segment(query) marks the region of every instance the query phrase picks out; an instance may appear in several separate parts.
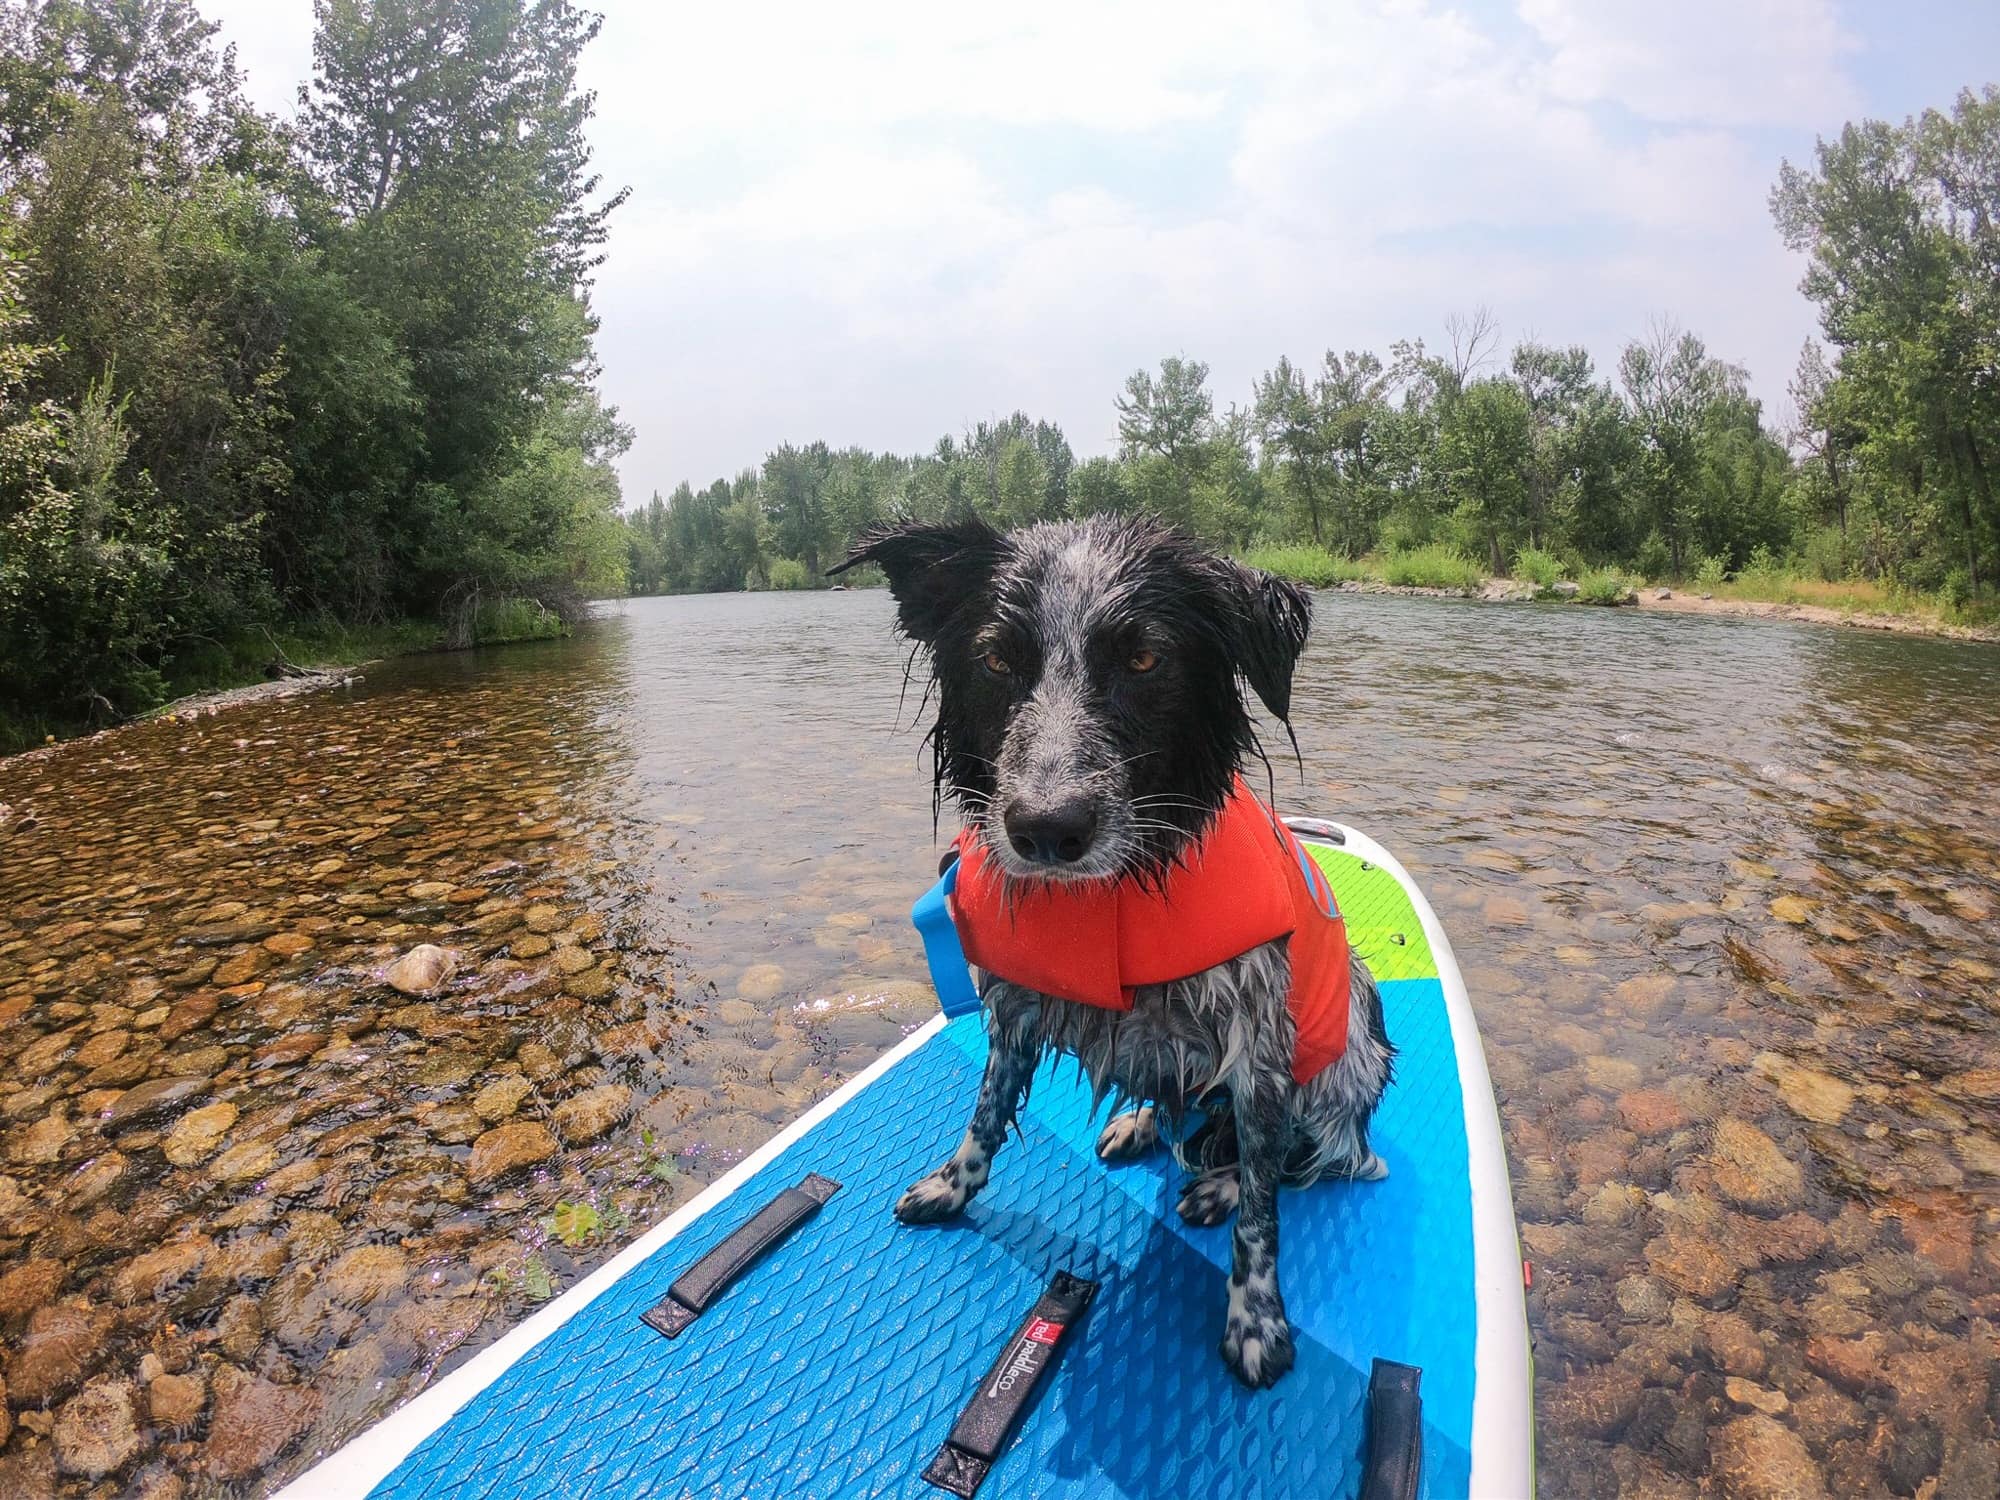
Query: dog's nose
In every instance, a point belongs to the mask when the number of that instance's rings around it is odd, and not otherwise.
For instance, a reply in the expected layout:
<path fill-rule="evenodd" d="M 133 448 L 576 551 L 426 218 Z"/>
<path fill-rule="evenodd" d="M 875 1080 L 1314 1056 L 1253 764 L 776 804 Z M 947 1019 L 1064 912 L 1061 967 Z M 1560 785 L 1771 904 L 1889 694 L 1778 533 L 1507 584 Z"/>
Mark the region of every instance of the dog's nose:
<path fill-rule="evenodd" d="M 1004 813 L 1003 822 L 1011 847 L 1023 859 L 1046 865 L 1072 864 L 1082 859 L 1090 848 L 1098 826 L 1096 810 L 1089 800 L 1079 798 L 1051 807 L 1028 811 L 1015 807 Z"/>

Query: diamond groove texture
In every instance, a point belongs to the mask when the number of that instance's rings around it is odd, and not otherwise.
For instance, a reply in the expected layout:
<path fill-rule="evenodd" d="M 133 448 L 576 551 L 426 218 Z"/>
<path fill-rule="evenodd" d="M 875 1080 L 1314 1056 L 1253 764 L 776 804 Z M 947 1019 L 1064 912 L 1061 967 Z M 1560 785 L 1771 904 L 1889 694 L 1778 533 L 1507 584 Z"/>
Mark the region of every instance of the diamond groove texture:
<path fill-rule="evenodd" d="M 1373 1135 L 1392 1172 L 1384 1183 L 1324 1183 L 1280 1196 L 1281 1274 L 1298 1344 L 1298 1366 L 1276 1389 L 1251 1395 L 1235 1384 L 1216 1356 L 1224 1315 L 1229 1228 L 1187 1229 L 1173 1212 L 1181 1178 L 1165 1155 L 1113 1169 L 1092 1152 L 1100 1123 L 1071 1064 L 1046 1065 L 987 1189 L 954 1225 L 904 1229 L 888 1212 L 900 1190 L 950 1153 L 975 1098 L 986 1047 L 978 1015 L 957 1019 L 542 1342 L 420 1444 L 373 1493 L 377 1498 L 823 1496 L 938 1496 L 919 1476 L 1000 1345 L 1059 1267 L 1103 1282 L 1099 1296 L 981 1492 L 997 1496 L 1351 1496 L 1359 1490 L 1367 1370 L 1377 1355 L 1423 1367 L 1426 1496 L 1467 1494 L 1473 1373 L 1472 1249 L 1462 1105 L 1442 993 L 1414 911 L 1394 878 L 1341 852 L 1317 847 L 1359 951 L 1379 964 L 1389 1032 L 1401 1053 Z M 638 1320 L 676 1276 L 761 1203 L 811 1169 L 839 1179 L 844 1190 L 671 1344 Z"/>

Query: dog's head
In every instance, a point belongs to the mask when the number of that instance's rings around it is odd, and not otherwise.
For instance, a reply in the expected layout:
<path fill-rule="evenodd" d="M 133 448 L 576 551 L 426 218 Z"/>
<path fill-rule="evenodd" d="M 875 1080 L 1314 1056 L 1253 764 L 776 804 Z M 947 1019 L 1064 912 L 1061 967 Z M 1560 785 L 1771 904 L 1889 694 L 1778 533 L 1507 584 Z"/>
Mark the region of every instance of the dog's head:
<path fill-rule="evenodd" d="M 1219 811 L 1256 736 L 1238 685 L 1239 675 L 1274 716 L 1287 720 L 1293 669 L 1309 632 L 1310 600 L 1295 586 L 1210 554 L 1185 534 L 1149 519 L 1102 517 L 1080 522 L 1039 524 L 1005 536 L 980 523 L 883 525 L 864 532 L 845 566 L 875 561 L 886 573 L 902 631 L 930 655 L 939 696 L 933 735 L 939 790 L 954 796 L 1004 872 L 1017 879 L 1158 878 Z"/>

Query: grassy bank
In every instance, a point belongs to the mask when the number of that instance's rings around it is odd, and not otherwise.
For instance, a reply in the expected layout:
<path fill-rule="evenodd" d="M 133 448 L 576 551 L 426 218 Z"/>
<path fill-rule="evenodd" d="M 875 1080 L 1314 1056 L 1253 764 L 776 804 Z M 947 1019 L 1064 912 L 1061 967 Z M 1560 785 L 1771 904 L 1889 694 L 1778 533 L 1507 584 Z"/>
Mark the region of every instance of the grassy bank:
<path fill-rule="evenodd" d="M 381 659 L 447 649 L 446 630 L 435 620 L 407 620 L 355 626 L 328 619 L 307 619 L 238 632 L 225 639 L 196 642 L 175 654 L 163 675 L 159 704 L 136 717 L 145 717 L 186 698 L 253 685 L 271 679 L 282 665 L 312 670 L 350 668 Z M 471 645 L 484 646 L 554 638 L 568 633 L 568 628 L 557 615 L 530 601 L 514 599 L 481 606 L 470 625 Z M 106 727 L 107 723 L 69 718 L 15 705 L 0 705 L 0 756 Z"/>
<path fill-rule="evenodd" d="M 1541 597 L 1597 604 L 1630 603 L 1635 593 L 1663 588 L 1680 591 L 1675 603 L 1763 613 L 1766 607 L 1797 610 L 1807 618 L 1836 617 L 1872 622 L 1899 621 L 1914 629 L 1946 633 L 1990 630 L 2000 625 L 2000 603 L 1966 601 L 1947 592 L 1925 592 L 1870 578 L 1832 581 L 1783 564 L 1769 563 L 1733 574 L 1722 573 L 1711 564 L 1694 580 L 1647 579 L 1616 569 L 1573 568 L 1548 552 L 1523 548 L 1508 578 L 1490 579 L 1476 560 L 1440 544 L 1349 560 L 1308 544 L 1253 549 L 1243 554 L 1243 562 L 1314 588 L 1355 584 L 1513 598 Z"/>

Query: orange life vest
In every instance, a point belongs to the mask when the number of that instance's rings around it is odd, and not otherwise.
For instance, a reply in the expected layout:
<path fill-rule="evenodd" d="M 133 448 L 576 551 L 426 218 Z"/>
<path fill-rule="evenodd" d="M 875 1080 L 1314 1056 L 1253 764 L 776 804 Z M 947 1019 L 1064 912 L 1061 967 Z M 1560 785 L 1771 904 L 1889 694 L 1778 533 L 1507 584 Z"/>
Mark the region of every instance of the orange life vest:
<path fill-rule="evenodd" d="M 1131 880 L 1068 883 L 1040 882 L 1011 894 L 980 841 L 961 832 L 953 916 L 966 956 L 980 969 L 1041 993 L 1102 1008 L 1130 1011 L 1137 988 L 1187 978 L 1286 935 L 1292 976 L 1287 1002 L 1297 1030 L 1292 1076 L 1303 1084 L 1342 1055 L 1346 1044 L 1351 980 L 1347 934 L 1325 876 L 1297 839 L 1238 778 L 1228 801 L 1198 845 L 1153 889 Z"/>

